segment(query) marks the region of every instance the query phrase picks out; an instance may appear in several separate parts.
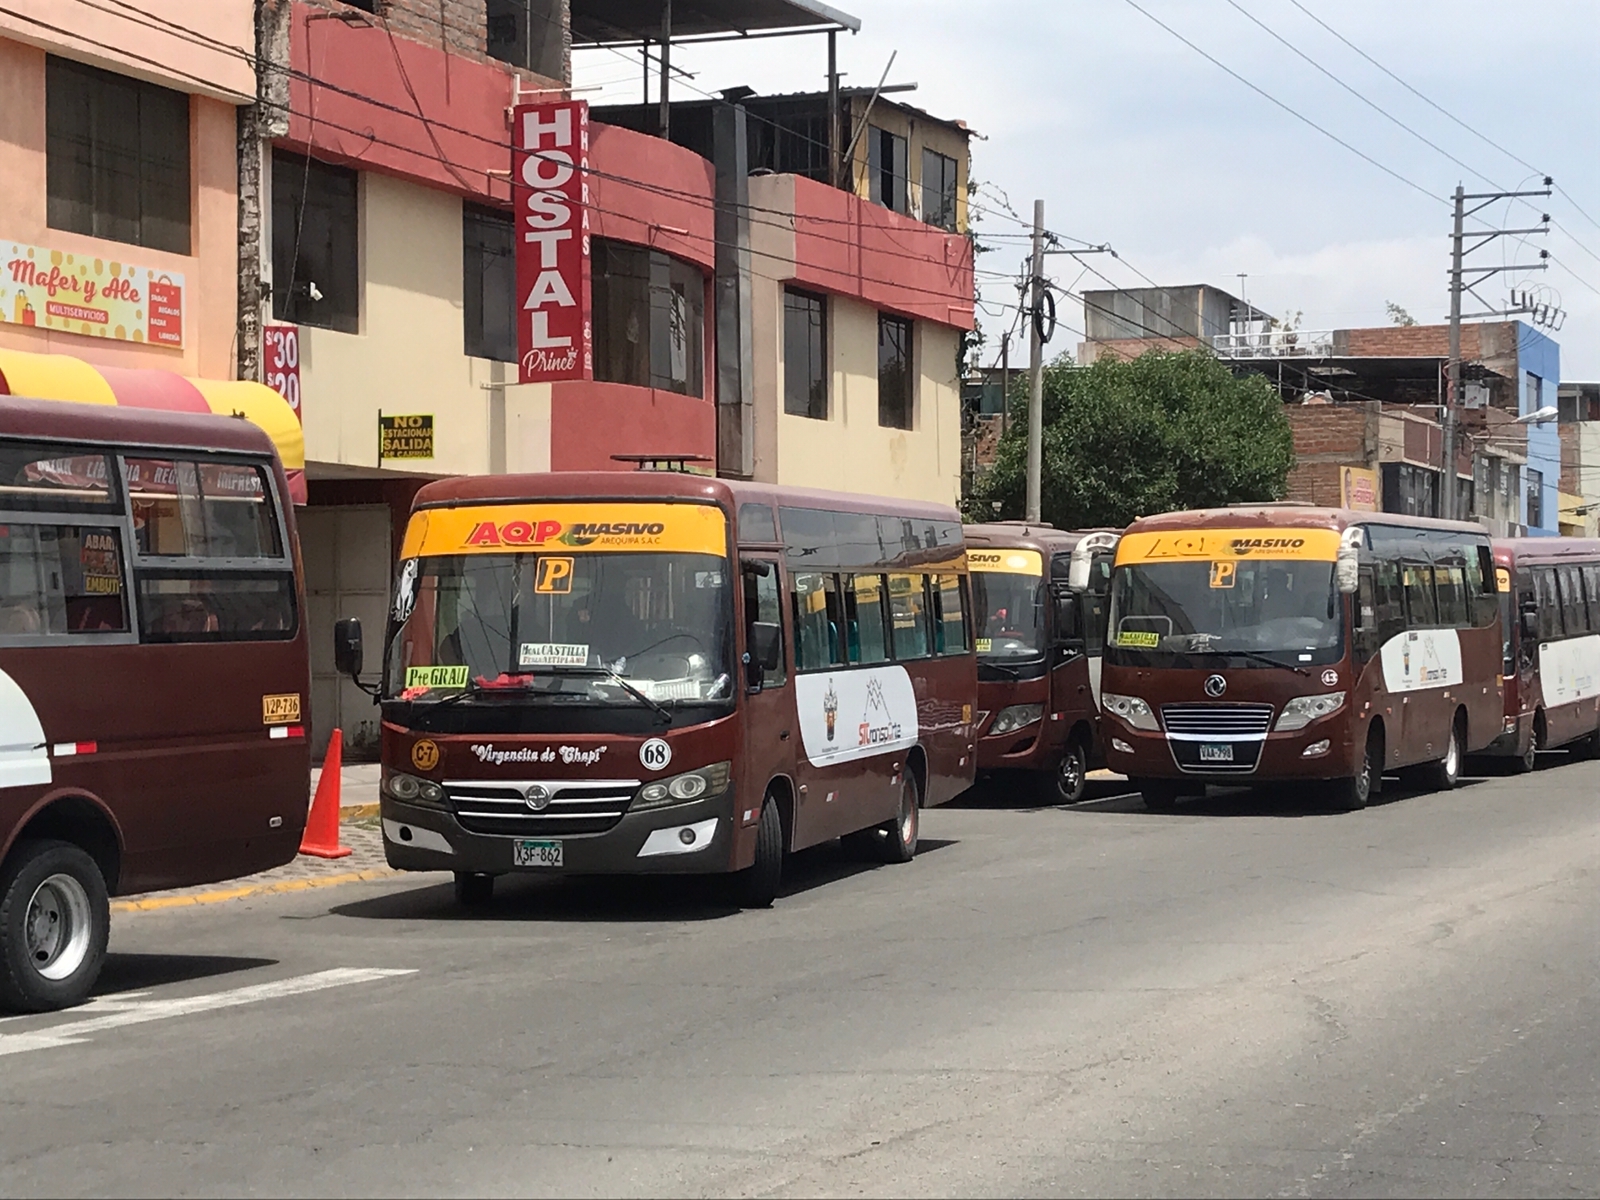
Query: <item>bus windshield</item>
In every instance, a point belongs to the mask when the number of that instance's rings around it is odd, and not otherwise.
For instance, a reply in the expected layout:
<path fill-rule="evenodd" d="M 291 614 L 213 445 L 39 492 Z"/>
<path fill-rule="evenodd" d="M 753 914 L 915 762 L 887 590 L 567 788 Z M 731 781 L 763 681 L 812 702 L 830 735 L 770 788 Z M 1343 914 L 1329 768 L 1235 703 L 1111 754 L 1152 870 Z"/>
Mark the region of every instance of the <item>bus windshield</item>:
<path fill-rule="evenodd" d="M 971 574 L 974 608 L 979 627 L 975 648 L 980 658 L 1001 660 L 1037 657 L 1043 650 L 1044 626 L 1044 584 L 1041 576 L 974 569 Z"/>
<path fill-rule="evenodd" d="M 1129 664 L 1150 664 L 1152 656 L 1168 665 L 1186 665 L 1170 658 L 1238 656 L 1238 666 L 1335 662 L 1342 656 L 1342 606 L 1334 582 L 1334 564 L 1326 561 L 1244 560 L 1234 561 L 1193 560 L 1121 565 L 1114 578 L 1107 652 Z"/>
<path fill-rule="evenodd" d="M 385 698 L 426 703 L 464 692 L 461 702 L 478 703 L 508 698 L 534 702 L 616 704 L 731 701 L 734 693 L 730 667 L 731 604 L 725 557 L 697 552 L 609 552 L 544 554 L 522 552 L 431 556 L 407 560 L 402 567 L 384 687 Z"/>

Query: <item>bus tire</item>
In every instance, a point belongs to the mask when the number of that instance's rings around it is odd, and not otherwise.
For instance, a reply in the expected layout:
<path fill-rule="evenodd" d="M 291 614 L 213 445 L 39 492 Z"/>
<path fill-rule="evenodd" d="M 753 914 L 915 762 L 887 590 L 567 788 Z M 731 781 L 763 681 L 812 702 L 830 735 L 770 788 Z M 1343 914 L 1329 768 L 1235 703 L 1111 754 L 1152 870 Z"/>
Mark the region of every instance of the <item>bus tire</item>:
<path fill-rule="evenodd" d="M 1453 719 L 1445 752 L 1441 758 L 1426 768 L 1425 783 L 1434 790 L 1453 790 L 1458 784 L 1465 739 L 1462 719 L 1459 714 Z"/>
<path fill-rule="evenodd" d="M 495 889 L 495 875 L 473 872 L 454 872 L 454 893 L 457 903 L 467 908 L 483 908 L 492 903 Z"/>
<path fill-rule="evenodd" d="M 19 1012 L 49 1012 L 83 1003 L 97 980 L 104 961 L 109 934 L 109 898 L 104 879 L 94 859 L 78 845 L 51 839 L 19 841 L 0 873 L 0 1006 Z"/>
<path fill-rule="evenodd" d="M 881 857 L 887 863 L 906 863 L 913 859 L 917 851 L 920 828 L 920 790 L 916 773 L 908 767 L 901 773 L 900 806 L 896 817 L 881 827 L 882 832 L 879 842 Z"/>
<path fill-rule="evenodd" d="M 1344 811 L 1359 811 L 1367 806 L 1373 791 L 1374 774 L 1381 769 L 1381 741 L 1375 729 L 1369 731 L 1360 768 L 1355 776 L 1334 781 L 1331 788 L 1334 805 Z"/>
<path fill-rule="evenodd" d="M 1530 730 L 1526 747 L 1515 757 L 1510 761 L 1513 774 L 1525 774 L 1534 771 L 1537 765 L 1538 737 L 1536 730 Z"/>
<path fill-rule="evenodd" d="M 1179 785 L 1175 782 L 1159 780 L 1130 780 L 1140 793 L 1144 806 L 1149 812 L 1169 812 L 1175 810 L 1180 792 Z"/>
<path fill-rule="evenodd" d="M 755 859 L 751 866 L 733 875 L 733 899 L 740 908 L 770 908 L 777 897 L 781 882 L 784 853 L 783 825 L 776 798 L 770 793 L 765 797 L 757 829 Z"/>
<path fill-rule="evenodd" d="M 1051 768 L 1038 776 L 1039 799 L 1047 805 L 1076 804 L 1082 800 L 1086 792 L 1088 767 L 1086 750 L 1081 740 L 1074 738 L 1069 740 L 1061 756 Z"/>

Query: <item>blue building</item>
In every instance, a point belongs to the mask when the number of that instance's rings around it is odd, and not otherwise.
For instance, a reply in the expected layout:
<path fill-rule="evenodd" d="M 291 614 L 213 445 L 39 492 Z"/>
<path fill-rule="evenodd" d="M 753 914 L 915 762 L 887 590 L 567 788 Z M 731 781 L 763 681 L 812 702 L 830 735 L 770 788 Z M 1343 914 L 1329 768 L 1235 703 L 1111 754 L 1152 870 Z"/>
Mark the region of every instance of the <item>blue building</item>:
<path fill-rule="evenodd" d="M 1529 536 L 1558 535 L 1561 452 L 1557 421 L 1551 420 L 1544 423 L 1527 425 L 1527 462 L 1523 469 L 1522 522 Z M 1543 408 L 1557 406 L 1560 375 L 1560 348 L 1558 343 L 1521 321 L 1515 323 L 1517 338 L 1517 365 L 1519 373 L 1519 416 L 1526 416 Z"/>

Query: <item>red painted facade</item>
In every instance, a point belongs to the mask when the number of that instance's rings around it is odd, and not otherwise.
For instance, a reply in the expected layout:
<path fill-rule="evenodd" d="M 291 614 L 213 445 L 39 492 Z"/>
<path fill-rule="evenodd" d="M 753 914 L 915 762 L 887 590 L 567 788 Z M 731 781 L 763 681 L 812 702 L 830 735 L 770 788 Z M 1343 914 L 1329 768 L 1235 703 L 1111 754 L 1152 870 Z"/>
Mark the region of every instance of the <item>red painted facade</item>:
<path fill-rule="evenodd" d="M 280 145 L 354 168 L 393 175 L 482 202 L 510 208 L 510 114 L 516 82 L 510 68 L 390 34 L 381 24 L 349 25 L 303 3 L 295 3 L 291 31 L 291 66 L 321 82 L 292 78 L 290 130 Z M 551 384 L 551 465 L 554 470 L 616 469 L 612 453 L 716 454 L 714 310 L 711 276 L 715 260 L 714 169 L 709 161 L 670 142 L 623 128 L 590 124 L 589 235 L 651 247 L 698 266 L 706 275 L 703 397 L 688 397 L 643 387 L 584 381 Z M 973 329 L 973 265 L 970 241 L 804 178 L 795 179 L 795 213 L 751 212 L 752 222 L 777 222 L 795 229 L 795 283 L 861 301 L 906 316 L 964 330 Z"/>

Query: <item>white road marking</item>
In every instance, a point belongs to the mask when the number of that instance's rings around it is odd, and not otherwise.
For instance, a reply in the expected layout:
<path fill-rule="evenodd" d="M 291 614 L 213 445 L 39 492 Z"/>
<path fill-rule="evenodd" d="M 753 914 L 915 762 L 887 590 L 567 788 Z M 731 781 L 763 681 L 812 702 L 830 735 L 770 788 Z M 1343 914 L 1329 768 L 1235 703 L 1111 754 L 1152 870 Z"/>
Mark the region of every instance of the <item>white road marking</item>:
<path fill-rule="evenodd" d="M 226 991 L 164 1000 L 137 1000 L 148 993 L 126 993 L 97 999 L 77 1011 L 96 1015 L 33 1032 L 0 1033 L 0 1056 L 80 1044 L 92 1034 L 116 1028 L 258 1002 L 415 973 L 414 969 L 339 968 Z"/>

